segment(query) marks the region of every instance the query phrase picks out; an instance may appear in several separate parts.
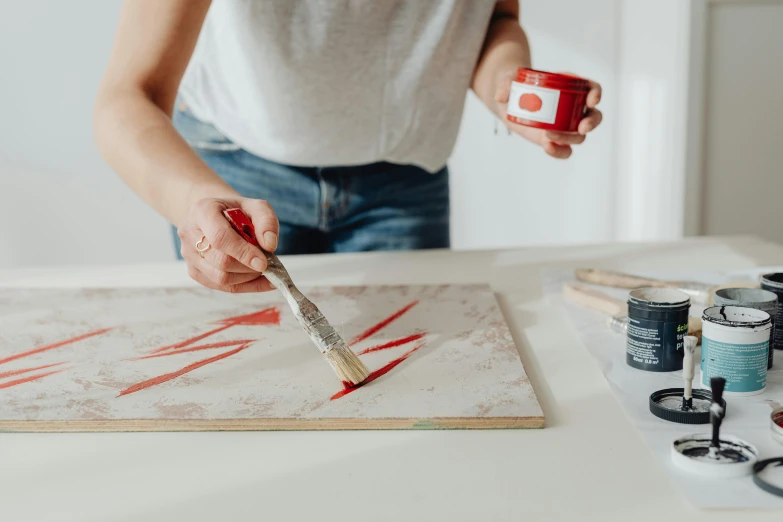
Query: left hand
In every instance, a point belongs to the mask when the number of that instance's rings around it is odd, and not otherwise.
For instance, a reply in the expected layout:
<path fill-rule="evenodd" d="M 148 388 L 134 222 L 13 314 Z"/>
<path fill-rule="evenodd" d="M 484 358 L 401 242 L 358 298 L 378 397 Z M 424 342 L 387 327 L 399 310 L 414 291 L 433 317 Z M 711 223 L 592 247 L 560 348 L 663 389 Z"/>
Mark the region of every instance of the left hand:
<path fill-rule="evenodd" d="M 572 145 L 577 145 L 584 142 L 588 133 L 593 131 L 602 122 L 602 112 L 595 107 L 600 101 L 602 93 L 601 85 L 590 80 L 591 88 L 586 98 L 587 112 L 579 124 L 577 133 L 569 133 L 540 129 L 516 124 L 506 119 L 506 111 L 512 82 L 516 76 L 516 69 L 505 71 L 498 76 L 497 86 L 495 91 L 496 113 L 510 130 L 517 134 L 542 147 L 547 154 L 555 158 L 566 159 L 572 155 Z"/>

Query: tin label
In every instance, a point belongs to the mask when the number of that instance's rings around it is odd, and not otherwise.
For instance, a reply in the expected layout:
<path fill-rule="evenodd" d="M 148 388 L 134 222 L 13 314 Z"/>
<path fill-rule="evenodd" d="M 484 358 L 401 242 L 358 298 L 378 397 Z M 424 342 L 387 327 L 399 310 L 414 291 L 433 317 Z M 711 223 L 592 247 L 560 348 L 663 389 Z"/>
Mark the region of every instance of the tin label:
<path fill-rule="evenodd" d="M 507 114 L 511 116 L 541 123 L 554 124 L 556 119 L 560 96 L 560 91 L 552 89 L 535 86 L 517 82 L 512 82 L 511 90 L 507 107 Z"/>
<path fill-rule="evenodd" d="M 649 371 L 673 371 L 682 369 L 682 356 L 684 352 L 684 337 L 687 333 L 688 323 L 679 325 L 673 321 L 660 321 L 630 318 L 628 319 L 626 362 L 632 367 Z"/>
<path fill-rule="evenodd" d="M 769 341 L 752 344 L 740 344 L 726 343 L 703 337 L 701 366 L 703 386 L 709 387 L 711 377 L 722 377 L 726 379 L 725 392 L 754 392 L 765 389 L 766 383 Z"/>

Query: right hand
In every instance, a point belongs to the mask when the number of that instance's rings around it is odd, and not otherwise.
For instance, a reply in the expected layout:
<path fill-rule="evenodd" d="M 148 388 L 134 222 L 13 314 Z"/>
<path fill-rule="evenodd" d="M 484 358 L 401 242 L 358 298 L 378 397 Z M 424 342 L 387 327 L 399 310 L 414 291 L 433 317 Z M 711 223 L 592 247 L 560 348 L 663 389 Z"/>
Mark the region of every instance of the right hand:
<path fill-rule="evenodd" d="M 267 251 L 272 252 L 277 248 L 279 229 L 278 220 L 270 204 L 263 200 L 238 197 L 234 199 L 215 199 L 209 198 L 198 201 L 190 210 L 187 217 L 178 229 L 178 235 L 182 242 L 181 253 L 187 264 L 190 277 L 207 288 L 233 293 L 262 292 L 271 290 L 275 287 L 261 274 L 267 267 L 266 257 L 260 249 L 250 244 L 237 234 L 222 213 L 225 209 L 240 208 L 252 221 L 259 244 Z M 203 253 L 203 258 L 195 247 L 203 237 L 202 250 L 208 243 L 212 246 Z"/>

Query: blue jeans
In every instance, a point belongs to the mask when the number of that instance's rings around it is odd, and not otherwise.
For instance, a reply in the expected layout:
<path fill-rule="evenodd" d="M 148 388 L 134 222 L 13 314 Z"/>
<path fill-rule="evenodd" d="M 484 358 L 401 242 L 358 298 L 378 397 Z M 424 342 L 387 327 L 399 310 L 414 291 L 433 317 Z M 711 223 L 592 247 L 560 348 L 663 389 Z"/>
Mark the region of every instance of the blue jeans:
<path fill-rule="evenodd" d="M 345 167 L 299 167 L 279 164 L 254 155 L 242 149 L 223 135 L 214 126 L 196 119 L 179 100 L 173 118 L 174 126 L 205 162 L 222 178 L 244 197 L 267 200 L 276 212 L 280 225 L 278 254 L 292 254 L 449 248 L 449 191 L 448 172 L 446 166 L 434 175 L 418 167 L 383 162 L 366 165 Z M 174 231 L 175 248 L 178 256 L 180 251 L 179 239 Z"/>

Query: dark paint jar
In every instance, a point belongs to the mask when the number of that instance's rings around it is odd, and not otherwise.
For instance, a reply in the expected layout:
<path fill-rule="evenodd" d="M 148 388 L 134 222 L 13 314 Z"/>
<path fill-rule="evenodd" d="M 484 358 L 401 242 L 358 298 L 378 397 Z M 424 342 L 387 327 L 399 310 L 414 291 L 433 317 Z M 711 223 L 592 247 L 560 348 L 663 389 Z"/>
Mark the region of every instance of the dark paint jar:
<path fill-rule="evenodd" d="M 667 288 L 644 288 L 630 291 L 628 301 L 628 323 L 626 353 L 626 361 L 629 366 L 645 371 L 666 372 L 681 370 L 683 366 L 684 346 L 684 338 L 688 333 L 688 319 L 690 304 L 690 297 L 681 291 Z"/>
<path fill-rule="evenodd" d="M 564 132 L 576 132 L 579 124 L 586 111 L 586 101 L 591 85 L 588 80 L 574 76 L 520 68 L 515 79 L 512 83 L 507 109 L 507 119 L 517 124 L 549 130 Z"/>
<path fill-rule="evenodd" d="M 761 289 L 772 292 L 778 296 L 777 310 L 774 316 L 774 324 L 778 326 L 773 328 L 771 343 L 771 347 L 778 350 L 783 350 L 783 273 L 772 273 L 766 274 L 761 277 L 760 285 Z"/>

